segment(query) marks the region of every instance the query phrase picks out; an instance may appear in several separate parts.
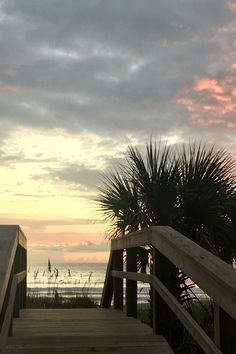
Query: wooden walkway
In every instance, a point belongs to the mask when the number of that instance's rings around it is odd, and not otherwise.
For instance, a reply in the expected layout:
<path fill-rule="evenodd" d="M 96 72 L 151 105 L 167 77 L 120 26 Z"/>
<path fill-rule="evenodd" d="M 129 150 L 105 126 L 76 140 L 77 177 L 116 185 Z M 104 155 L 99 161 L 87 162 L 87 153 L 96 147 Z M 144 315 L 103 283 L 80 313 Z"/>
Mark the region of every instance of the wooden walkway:
<path fill-rule="evenodd" d="M 63 309 L 37 310 L 31 309 L 21 311 L 21 318 L 14 318 L 14 331 L 13 336 L 8 338 L 5 354 L 37 354 L 42 353 L 47 354 L 56 353 L 60 354 L 81 353 L 89 353 L 96 352 L 109 354 L 114 353 L 145 354 L 149 353 L 162 354 L 166 354 L 173 353 L 162 336 L 152 334 L 152 329 L 133 318 L 127 317 L 120 310 L 104 309 L 74 309 L 68 310 Z"/>

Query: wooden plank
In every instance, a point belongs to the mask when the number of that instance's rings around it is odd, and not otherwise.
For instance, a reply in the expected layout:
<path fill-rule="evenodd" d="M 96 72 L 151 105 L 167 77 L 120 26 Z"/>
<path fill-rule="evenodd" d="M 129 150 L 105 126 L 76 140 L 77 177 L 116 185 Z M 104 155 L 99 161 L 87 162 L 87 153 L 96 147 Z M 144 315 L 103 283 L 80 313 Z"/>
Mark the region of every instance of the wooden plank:
<path fill-rule="evenodd" d="M 114 308 L 116 309 L 123 310 L 123 279 L 115 278 L 113 279 L 114 297 Z M 119 251 L 114 251 L 113 258 L 113 269 L 116 269 L 122 271 L 123 269 L 123 250 L 117 250 Z"/>
<path fill-rule="evenodd" d="M 16 251 L 17 247 L 17 239 L 16 234 L 12 233 L 12 229 L 4 228 L 0 227 L 0 255 L 1 253 L 0 262 L 0 312 L 1 312 L 9 279 L 10 277 L 13 264 Z M 2 232 L 6 230 L 6 233 Z"/>
<path fill-rule="evenodd" d="M 8 304 L 7 307 L 5 314 L 4 320 L 2 326 L 0 336 L 0 349 L 3 351 L 5 347 L 6 340 L 10 329 L 10 331 L 12 331 L 11 327 L 11 323 L 13 314 L 13 310 L 15 301 L 15 297 L 17 289 L 18 284 L 24 279 L 26 275 L 26 271 L 22 271 L 14 276 L 13 279 L 11 286 Z"/>
<path fill-rule="evenodd" d="M 135 281 L 139 281 L 145 283 L 150 283 L 151 281 L 150 275 L 148 274 L 140 273 L 130 272 L 116 271 L 112 271 L 111 273 L 112 277 L 123 278 L 123 279 L 127 279 Z"/>
<path fill-rule="evenodd" d="M 129 279 L 126 278 L 126 294 L 125 298 L 126 304 L 126 314 L 127 316 L 131 316 L 135 318 L 137 318 L 137 281 Z M 137 248 L 126 249 L 126 268 L 127 272 L 137 272 Z"/>
<path fill-rule="evenodd" d="M 158 295 L 157 291 L 156 291 L 153 286 L 151 289 L 152 289 L 152 317 L 153 333 L 156 334 L 158 333 L 160 318 L 161 320 L 162 315 L 161 313 L 157 313 L 159 312 L 158 309 L 160 301 L 160 295 Z M 153 247 L 152 254 L 152 268 L 153 266 L 152 272 L 154 276 L 157 276 L 158 258 L 157 259 L 158 251 L 154 248 Z M 150 281 L 151 283 L 151 279 L 150 277 Z"/>
<path fill-rule="evenodd" d="M 103 308 L 108 308 L 112 305 L 111 304 L 113 293 L 113 283 L 111 274 L 113 262 L 113 251 L 111 251 L 110 254 L 106 272 L 106 276 L 105 278 L 103 290 L 101 300 L 100 306 Z"/>
<path fill-rule="evenodd" d="M 27 239 L 24 233 L 19 225 L 17 225 L 18 231 L 18 241 L 19 245 L 20 245 L 25 249 L 27 249 Z"/>
<path fill-rule="evenodd" d="M 17 284 L 18 284 L 24 280 L 26 276 L 26 270 L 20 272 L 16 274 L 15 275 L 15 276 L 17 280 Z"/>
<path fill-rule="evenodd" d="M 14 277 L 12 283 L 10 293 L 9 300 L 5 315 L 3 323 L 1 330 L 0 337 L 0 348 L 2 351 L 3 353 L 5 346 L 7 337 L 10 329 L 10 333 L 11 331 L 11 324 L 13 312 L 13 308 L 15 299 L 15 295 L 17 287 L 17 279 L 18 278 Z"/>
<path fill-rule="evenodd" d="M 152 243 L 152 235 L 151 228 L 147 228 L 147 229 L 140 231 L 134 232 L 128 235 L 119 238 L 113 239 L 111 241 L 111 250 L 116 250 L 132 248 L 142 246 L 144 246 Z"/>
<path fill-rule="evenodd" d="M 55 353 L 60 354 L 68 354 L 68 349 L 70 354 L 71 353 L 93 353 L 97 351 L 97 348 L 91 347 L 84 348 L 80 348 L 80 346 L 78 346 L 74 348 L 67 348 L 69 349 L 62 347 L 50 348 L 48 351 L 47 349 L 41 350 L 36 348 L 27 350 L 26 348 L 17 349 L 17 350 L 12 349 L 8 349 L 5 353 L 6 354 L 47 354 Z M 129 347 L 125 348 L 106 348 L 108 347 L 99 348 L 99 352 L 109 354 L 114 354 L 114 352 L 117 354 L 148 354 L 155 353 L 168 354 L 172 353 L 169 348 L 164 347 L 166 346 L 158 345 L 160 346 L 155 346 L 147 348 L 142 348 L 144 347 L 138 348 L 134 347 L 134 349 Z"/>
<path fill-rule="evenodd" d="M 25 247 L 26 247 L 26 238 L 22 231 L 18 225 L 0 225 L 0 255 L 1 253 L 0 262 L 0 313 L 2 308 L 8 283 L 10 276 L 18 244 L 19 243 Z"/>
<path fill-rule="evenodd" d="M 123 312 L 117 310 L 105 309 L 75 309 L 65 310 L 23 310 L 21 318 L 14 320 L 14 336 L 8 339 L 8 344 L 6 348 L 5 354 L 33 354 L 40 353 L 44 354 L 55 353 L 61 354 L 76 353 L 88 353 L 97 352 L 109 354 L 113 353 L 158 354 L 169 354 L 173 353 L 163 337 L 152 335 L 152 329 L 131 317 L 126 317 Z"/>

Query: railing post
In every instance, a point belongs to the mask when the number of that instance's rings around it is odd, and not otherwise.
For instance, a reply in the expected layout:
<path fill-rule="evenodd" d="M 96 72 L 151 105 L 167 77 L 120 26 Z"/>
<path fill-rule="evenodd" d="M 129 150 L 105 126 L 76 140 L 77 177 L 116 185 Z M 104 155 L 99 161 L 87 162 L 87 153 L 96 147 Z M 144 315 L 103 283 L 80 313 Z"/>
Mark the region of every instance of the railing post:
<path fill-rule="evenodd" d="M 170 337 L 171 330 L 171 324 L 172 320 L 170 314 L 170 310 L 165 302 L 157 292 L 153 288 L 152 292 L 152 296 L 153 328 L 153 332 L 156 334 L 161 334 L 168 338 Z M 170 291 L 170 266 L 171 264 L 166 257 L 165 257 L 158 251 L 153 247 L 153 275 L 157 277 L 167 288 Z"/>
<path fill-rule="evenodd" d="M 153 287 L 152 292 L 152 304 L 151 302 L 152 308 L 152 314 L 153 330 L 154 334 L 157 334 L 159 332 L 158 329 L 158 315 L 157 311 L 158 305 L 158 297 L 157 293 Z M 157 252 L 155 248 L 153 248 L 152 253 L 152 274 L 155 276 L 157 276 L 157 260 L 158 256 Z"/>
<path fill-rule="evenodd" d="M 129 316 L 137 318 L 137 281 L 127 279 L 126 282 L 126 315 Z M 137 272 L 137 248 L 131 248 L 126 250 L 126 259 L 127 271 L 130 272 Z"/>
<path fill-rule="evenodd" d="M 14 318 L 19 318 L 20 316 L 20 297 L 21 291 L 20 291 L 21 289 L 20 288 L 21 284 L 19 284 L 17 285 L 17 289 L 16 291 L 14 304 L 13 315 Z"/>
<path fill-rule="evenodd" d="M 214 302 L 213 305 L 213 311 L 214 329 L 214 342 L 220 349 L 220 309 L 218 305 Z"/>
<path fill-rule="evenodd" d="M 26 308 L 27 296 L 27 249 L 22 248 L 22 270 L 25 270 L 26 272 L 26 276 L 22 282 L 22 308 Z"/>
<path fill-rule="evenodd" d="M 27 274 L 26 272 L 26 276 L 19 285 L 19 308 L 21 309 L 26 308 L 27 290 Z M 23 271 L 24 269 L 27 273 L 27 250 L 22 247 L 20 247 L 19 271 Z"/>
<path fill-rule="evenodd" d="M 114 252 L 112 251 L 111 250 L 110 254 L 106 272 L 106 276 L 105 278 L 103 291 L 101 301 L 101 305 L 100 303 L 101 308 L 110 308 L 113 294 L 113 280 L 111 274 L 113 263 Z"/>
<path fill-rule="evenodd" d="M 236 321 L 230 317 L 220 306 L 219 308 L 219 317 L 220 337 L 220 348 L 224 354 L 230 354 L 236 352 Z"/>
<path fill-rule="evenodd" d="M 116 309 L 123 310 L 123 279 L 118 278 L 114 278 L 113 280 L 114 294 L 114 308 Z M 114 250 L 113 261 L 113 270 L 123 271 L 123 250 L 116 250 L 115 252 Z"/>
<path fill-rule="evenodd" d="M 18 318 L 20 315 L 21 295 L 21 284 L 18 284 L 15 296 L 14 306 L 13 313 L 13 317 L 14 317 Z M 14 261 L 13 272 L 14 273 L 13 276 L 22 270 L 21 267 L 21 246 L 19 245 L 18 244 Z"/>

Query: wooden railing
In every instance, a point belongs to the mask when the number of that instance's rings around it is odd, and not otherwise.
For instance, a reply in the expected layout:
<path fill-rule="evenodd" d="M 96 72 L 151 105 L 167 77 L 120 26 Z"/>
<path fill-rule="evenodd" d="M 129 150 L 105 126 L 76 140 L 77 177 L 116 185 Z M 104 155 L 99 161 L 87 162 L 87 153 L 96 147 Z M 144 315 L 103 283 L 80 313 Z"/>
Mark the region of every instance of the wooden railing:
<path fill-rule="evenodd" d="M 8 335 L 12 335 L 12 317 L 19 317 L 20 309 L 26 307 L 26 275 L 27 259 L 26 238 L 22 231 L 18 225 L 0 225 L 0 304 L 0 354 L 4 353 L 5 346 Z"/>
<path fill-rule="evenodd" d="M 154 226 L 149 228 L 111 241 L 111 252 L 106 275 L 101 303 L 101 307 L 110 307 L 113 296 L 114 308 L 123 310 L 123 279 L 126 279 L 125 302 L 125 309 L 128 316 L 137 317 L 137 281 L 145 282 L 150 284 L 153 290 L 153 327 L 155 334 L 157 331 L 157 323 L 158 315 L 155 298 L 155 296 L 161 297 L 182 323 L 196 341 L 206 353 L 231 353 L 235 352 L 236 337 L 236 270 L 212 254 L 170 227 L 166 226 Z M 209 337 L 188 312 L 172 294 L 170 290 L 160 280 L 157 276 L 158 258 L 160 254 L 165 257 L 185 274 L 194 282 L 212 299 L 214 306 L 214 341 Z M 151 245 L 153 249 L 153 270 L 152 274 L 143 274 L 137 272 L 137 247 Z M 126 271 L 124 271 L 123 260 L 123 255 L 124 249 L 126 254 Z"/>

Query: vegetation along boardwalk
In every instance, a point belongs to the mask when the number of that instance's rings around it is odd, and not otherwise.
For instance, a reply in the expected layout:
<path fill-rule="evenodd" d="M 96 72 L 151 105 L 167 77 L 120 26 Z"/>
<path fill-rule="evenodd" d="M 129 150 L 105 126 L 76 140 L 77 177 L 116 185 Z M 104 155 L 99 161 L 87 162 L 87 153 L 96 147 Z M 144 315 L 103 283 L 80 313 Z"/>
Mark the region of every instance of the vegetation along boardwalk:
<path fill-rule="evenodd" d="M 94 352 L 107 353 L 123 353 L 136 354 L 157 353 L 166 354 L 172 352 L 163 337 L 158 335 L 154 336 L 151 328 L 141 323 L 137 320 L 131 317 L 127 318 L 121 311 L 108 309 L 56 309 L 44 310 L 22 310 L 20 318 L 14 320 L 14 335 L 8 338 L 5 354 L 27 354 L 42 353 L 46 354 L 53 353 L 67 354 L 72 353 L 90 353 Z"/>

